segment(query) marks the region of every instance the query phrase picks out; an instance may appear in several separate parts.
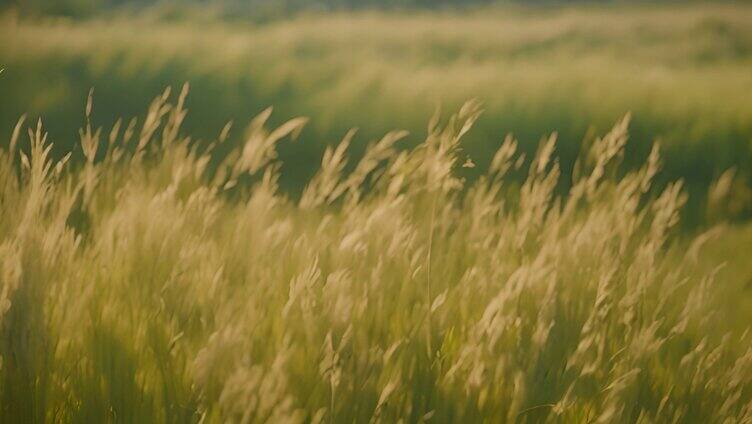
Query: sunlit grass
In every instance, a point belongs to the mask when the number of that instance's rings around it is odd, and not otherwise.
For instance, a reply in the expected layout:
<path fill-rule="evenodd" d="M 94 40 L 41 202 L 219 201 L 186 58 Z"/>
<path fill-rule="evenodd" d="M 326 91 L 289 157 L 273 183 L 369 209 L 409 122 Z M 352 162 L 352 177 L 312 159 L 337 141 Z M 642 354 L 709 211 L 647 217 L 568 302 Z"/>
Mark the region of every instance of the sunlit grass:
<path fill-rule="evenodd" d="M 277 189 L 280 167 L 276 146 L 298 135 L 307 120 L 295 119 L 270 127 L 270 110 L 253 119 L 238 146 L 226 146 L 229 129 L 206 146 L 184 136 L 184 92 L 172 106 L 167 94 L 157 99 L 137 125 L 124 122 L 101 132 L 87 120 L 75 149 L 84 159 L 79 163 L 54 160 L 42 124 L 19 124 L 0 161 L 0 422 L 398 422 L 597 422 L 744 422 L 752 419 L 752 350 L 733 304 L 718 306 L 743 288 L 745 262 L 732 263 L 734 273 L 724 273 L 723 262 L 734 257 L 705 249 L 733 231 L 722 224 L 689 239 L 675 232 L 685 196 L 679 181 L 659 190 L 653 185 L 662 161 L 657 147 L 644 159 L 644 165 L 623 175 L 616 171 L 628 140 L 628 116 L 581 153 L 575 173 L 559 167 L 555 136 L 543 140 L 534 156 L 523 156 L 512 136 L 500 143 L 475 183 L 458 178 L 458 170 L 478 168 L 459 143 L 481 113 L 477 103 L 470 102 L 448 120 L 432 119 L 424 142 L 411 149 L 397 149 L 406 134 L 393 131 L 369 146 L 357 162 L 348 166 L 349 137 L 328 150 L 297 201 Z M 575 175 L 572 189 L 560 196 L 554 190 L 562 173 Z M 528 175 L 520 185 L 507 180 L 510 171 Z M 714 201 L 721 202 L 724 183 L 719 183 Z"/>

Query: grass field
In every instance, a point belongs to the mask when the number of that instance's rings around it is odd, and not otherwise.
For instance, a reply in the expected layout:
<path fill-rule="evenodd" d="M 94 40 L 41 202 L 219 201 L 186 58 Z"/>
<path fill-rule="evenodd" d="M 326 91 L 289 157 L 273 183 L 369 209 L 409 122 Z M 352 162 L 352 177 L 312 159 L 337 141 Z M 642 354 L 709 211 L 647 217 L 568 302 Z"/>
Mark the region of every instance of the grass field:
<path fill-rule="evenodd" d="M 6 71 L 0 82 L 5 101 L 0 110 L 1 128 L 11 128 L 22 113 L 43 117 L 61 152 L 66 152 L 75 141 L 84 101 L 90 88 L 95 87 L 96 122 L 109 127 L 118 117 L 133 117 L 166 86 L 179 87 L 188 80 L 192 85 L 187 128 L 192 135 L 208 140 L 216 136 L 230 118 L 241 130 L 251 116 L 272 105 L 280 116 L 306 116 L 312 118 L 301 143 L 281 148 L 286 168 L 282 183 L 287 190 L 298 191 L 315 170 L 315 158 L 353 127 L 361 129 L 353 144 L 358 155 L 368 142 L 398 127 L 412 132 L 407 144 L 416 145 L 425 135 L 424 124 L 438 105 L 450 112 L 472 97 L 482 101 L 486 112 L 468 137 L 465 149 L 484 166 L 505 134 L 514 133 L 527 153 L 532 153 L 541 138 L 556 130 L 560 138 L 558 155 L 570 166 L 584 137 L 605 131 L 629 111 L 633 112 L 629 165 L 638 165 L 656 138 L 668 153 L 664 171 L 667 180 L 683 178 L 695 195 L 703 196 L 708 184 L 728 167 L 736 166 L 749 181 L 752 158 L 752 73 L 752 5 L 626 6 L 612 7 L 507 8 L 453 13 L 428 12 L 310 15 L 257 26 L 212 21 L 164 22 L 142 17 L 115 17 L 84 22 L 53 21 L 33 22 L 6 18 L 0 30 L 0 59 Z"/>
<path fill-rule="evenodd" d="M 752 277 L 749 173 L 752 169 L 752 27 L 752 5 L 616 6 L 611 7 L 503 8 L 472 11 L 309 15 L 256 26 L 210 20 L 168 21 L 118 15 L 88 21 L 1 19 L 0 46 L 0 130 L 8 134 L 0 143 L 0 422 L 243 422 L 247 423 L 456 422 L 677 423 L 752 422 Z"/>
<path fill-rule="evenodd" d="M 569 195 L 555 196 L 560 170 L 552 139 L 541 144 L 535 157 L 525 160 L 511 137 L 501 145 L 481 178 L 467 188 L 455 172 L 470 165 L 459 142 L 478 117 L 477 104 L 469 103 L 447 122 L 432 121 L 426 142 L 398 154 L 394 147 L 405 134 L 394 131 L 370 146 L 350 172 L 346 172 L 349 140 L 329 149 L 297 202 L 279 192 L 275 146 L 298 133 L 306 120 L 294 119 L 267 131 L 268 112 L 254 119 L 244 144 L 227 152 L 220 138 L 204 150 L 193 149 L 178 129 L 186 113 L 162 97 L 154 103 L 142 127 L 102 135 L 88 125 L 80 134 L 85 161 L 79 165 L 52 160 L 46 135 L 40 126 L 29 128 L 30 154 L 16 151 L 17 138 L 0 155 L 0 268 L 2 279 L 0 413 L 4 422 L 229 422 L 368 422 L 423 421 L 707 422 L 722 418 L 741 423 L 752 418 L 752 356 L 747 335 L 750 263 L 745 259 L 751 228 L 717 225 L 694 237 L 682 236 L 675 229 L 686 197 L 680 184 L 669 185 L 657 198 L 647 194 L 661 165 L 657 148 L 638 170 L 613 178 L 627 140 L 626 119 L 588 149 Z M 506 184 L 505 175 L 519 167 L 528 175 L 523 185 Z"/>

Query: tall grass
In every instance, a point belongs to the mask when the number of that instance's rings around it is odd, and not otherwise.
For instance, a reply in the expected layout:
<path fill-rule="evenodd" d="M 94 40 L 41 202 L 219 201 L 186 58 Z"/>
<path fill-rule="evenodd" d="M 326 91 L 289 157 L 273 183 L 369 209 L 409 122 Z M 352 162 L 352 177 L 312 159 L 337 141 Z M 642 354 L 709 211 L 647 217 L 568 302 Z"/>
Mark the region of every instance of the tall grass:
<path fill-rule="evenodd" d="M 183 135 L 185 90 L 173 105 L 167 92 L 154 101 L 141 123 L 119 123 L 108 132 L 92 126 L 88 116 L 76 148 L 85 158 L 82 164 L 51 159 L 51 145 L 41 124 L 17 125 L 8 148 L 0 153 L 0 422 L 448 422 L 744 422 L 752 420 L 752 354 L 747 337 L 727 324 L 730 312 L 713 301 L 723 290 L 714 282 L 722 261 L 709 259 L 703 246 L 724 231 L 719 226 L 687 242 L 673 232 L 685 197 L 678 181 L 656 195 L 651 188 L 661 162 L 655 147 L 640 168 L 615 178 L 628 136 L 628 116 L 581 153 L 571 191 L 561 197 L 554 192 L 562 171 L 556 157 L 556 137 L 544 140 L 533 157 L 522 156 L 512 136 L 501 144 L 482 176 L 469 187 L 457 170 L 474 166 L 459 142 L 480 115 L 479 104 L 470 102 L 448 120 L 432 119 L 422 145 L 397 151 L 403 132 L 393 132 L 370 144 L 359 162 L 348 165 L 349 138 L 326 150 L 318 170 L 297 201 L 277 191 L 280 165 L 275 146 L 297 136 L 306 120 L 295 119 L 269 129 L 270 109 L 252 120 L 238 148 L 225 148 L 229 127 L 206 148 Z M 509 172 L 526 172 L 523 185 L 506 183 Z"/>

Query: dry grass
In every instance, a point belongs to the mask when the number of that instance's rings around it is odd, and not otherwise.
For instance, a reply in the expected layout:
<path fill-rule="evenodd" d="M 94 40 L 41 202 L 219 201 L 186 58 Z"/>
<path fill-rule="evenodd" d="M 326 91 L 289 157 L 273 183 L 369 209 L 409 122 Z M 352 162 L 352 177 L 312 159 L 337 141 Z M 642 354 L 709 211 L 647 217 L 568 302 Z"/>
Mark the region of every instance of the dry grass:
<path fill-rule="evenodd" d="M 479 115 L 478 104 L 468 103 L 447 122 L 431 121 L 426 141 L 413 149 L 396 151 L 402 132 L 391 133 L 369 147 L 360 162 L 347 166 L 348 139 L 326 151 L 320 167 L 298 202 L 278 192 L 277 143 L 297 134 L 306 120 L 296 119 L 267 130 L 268 111 L 251 122 L 242 147 L 223 149 L 228 130 L 207 148 L 199 148 L 181 134 L 184 92 L 173 106 L 166 94 L 155 101 L 140 124 L 119 124 L 108 134 L 86 124 L 79 146 L 87 160 L 82 165 L 54 161 L 41 124 L 29 127 L 30 150 L 22 141 L 25 125 L 18 126 L 9 147 L 0 153 L 0 422 L 397 422 L 749 422 L 752 418 L 752 354 L 747 336 L 726 334 L 725 310 L 713 310 L 718 262 L 707 265 L 703 244 L 719 234 L 717 228 L 681 244 L 673 231 L 685 198 L 679 182 L 652 196 L 651 183 L 660 166 L 656 148 L 641 168 L 615 179 L 627 137 L 628 117 L 581 154 L 572 191 L 560 197 L 554 191 L 560 172 L 553 136 L 542 142 L 535 157 L 524 159 L 511 136 L 500 146 L 484 176 L 467 188 L 456 169 L 473 166 L 460 149 L 460 140 Z M 506 184 L 505 174 L 527 169 L 527 178 L 522 185 Z"/>

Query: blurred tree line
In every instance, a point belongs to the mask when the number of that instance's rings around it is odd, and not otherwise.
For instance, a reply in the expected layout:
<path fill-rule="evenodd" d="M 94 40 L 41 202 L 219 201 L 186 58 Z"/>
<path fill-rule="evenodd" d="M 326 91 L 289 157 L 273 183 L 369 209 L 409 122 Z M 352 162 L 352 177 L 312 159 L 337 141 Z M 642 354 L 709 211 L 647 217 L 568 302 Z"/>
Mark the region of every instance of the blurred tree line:
<path fill-rule="evenodd" d="M 263 18 L 283 15 L 298 11 L 376 8 L 426 8 L 459 7 L 491 3 L 496 0 L 0 0 L 0 10 L 14 10 L 23 15 L 55 15 L 81 18 L 115 10 L 137 10 L 147 8 L 167 14 L 177 14 L 208 6 L 226 16 Z"/>
<path fill-rule="evenodd" d="M 548 4 L 581 2 L 600 3 L 612 3 L 632 0 L 0 0 L 0 13 L 9 9 L 22 15 L 33 16 L 46 15 L 82 18 L 94 16 L 98 14 L 119 11 L 141 12 L 148 9 L 158 16 L 169 17 L 194 16 L 211 11 L 214 15 L 229 19 L 244 19 L 263 20 L 283 17 L 295 12 L 364 9 L 420 9 L 459 8 L 494 3 L 511 3 Z M 636 0 L 644 2 L 681 2 L 687 0 Z M 746 3 L 752 0 L 729 0 L 727 1 Z M 712 0 L 689 0 L 699 2 Z"/>

